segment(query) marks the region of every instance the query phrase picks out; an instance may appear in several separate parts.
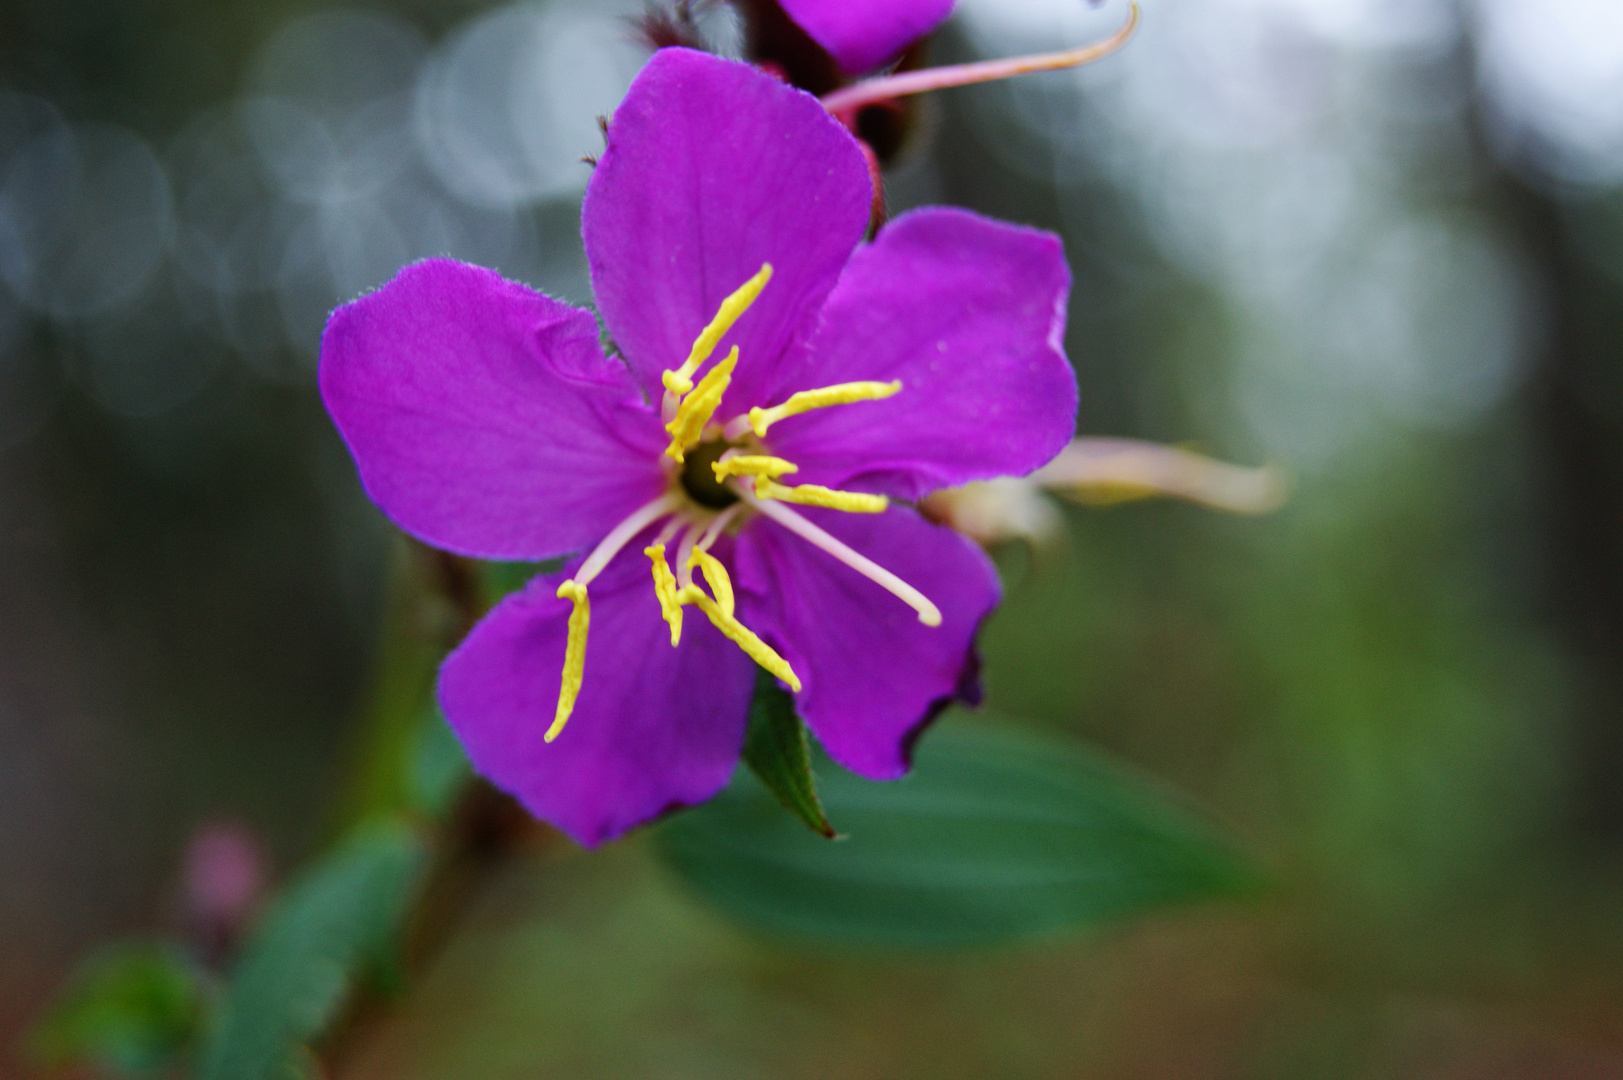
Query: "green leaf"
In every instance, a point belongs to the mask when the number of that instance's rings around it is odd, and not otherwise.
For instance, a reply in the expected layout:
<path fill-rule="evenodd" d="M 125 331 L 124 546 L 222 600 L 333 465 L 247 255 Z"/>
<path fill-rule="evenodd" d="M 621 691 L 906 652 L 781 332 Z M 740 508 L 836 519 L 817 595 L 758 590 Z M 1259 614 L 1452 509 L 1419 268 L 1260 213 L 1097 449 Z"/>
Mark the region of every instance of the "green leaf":
<path fill-rule="evenodd" d="M 805 726 L 794 710 L 793 700 L 770 673 L 757 668 L 757 681 L 742 758 L 772 794 L 813 832 L 830 839 L 836 836 L 819 801 Z"/>
<path fill-rule="evenodd" d="M 200 1080 L 282 1080 L 302 1073 L 298 1063 L 308 1043 L 322 1033 L 361 974 L 390 966 L 390 955 L 425 865 L 426 847 L 420 836 L 400 824 L 367 826 L 316 865 L 283 894 L 257 930 L 236 967 L 204 1051 L 199 1072 Z"/>
<path fill-rule="evenodd" d="M 51 1070 L 78 1063 L 94 1063 L 122 1073 L 142 1073 L 172 1066 L 196 1036 L 204 1010 L 205 992 L 198 972 L 170 947 L 155 942 L 132 942 L 111 947 L 87 960 L 29 1037 L 28 1050 L 38 1063 Z"/>
<path fill-rule="evenodd" d="M 659 833 L 663 854 L 680 875 L 717 904 L 757 928 L 799 937 L 884 946 L 942 947 L 999 942 L 1133 915 L 1157 906 L 1233 893 L 1256 883 L 1255 874 L 1211 828 L 1134 777 L 1068 743 L 951 720 L 923 738 L 911 776 L 893 783 L 871 783 L 824 764 L 820 770 L 823 803 L 850 837 L 830 845 L 792 825 L 757 786 L 735 782 L 712 802 L 674 818 Z"/>

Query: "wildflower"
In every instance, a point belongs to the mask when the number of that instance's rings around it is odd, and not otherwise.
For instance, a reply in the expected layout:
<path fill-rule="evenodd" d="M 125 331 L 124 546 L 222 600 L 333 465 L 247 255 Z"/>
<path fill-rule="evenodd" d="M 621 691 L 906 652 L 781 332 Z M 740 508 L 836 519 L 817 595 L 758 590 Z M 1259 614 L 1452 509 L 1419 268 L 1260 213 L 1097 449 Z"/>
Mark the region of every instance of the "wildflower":
<path fill-rule="evenodd" d="M 742 64 L 674 47 L 655 54 L 617 110 L 583 204 L 583 236 L 600 314 L 621 356 L 604 357 L 594 317 L 482 269 L 441 259 L 419 263 L 333 315 L 323 340 L 320 387 L 370 495 L 399 526 L 433 545 L 478 558 L 533 560 L 583 553 L 497 606 L 443 664 L 438 690 L 444 712 L 482 774 L 585 844 L 597 844 L 674 807 L 705 800 L 726 782 L 740 752 L 757 663 L 796 693 L 797 710 L 836 761 L 867 778 L 892 779 L 906 772 L 911 739 L 946 702 L 976 695 L 973 634 L 999 596 L 995 572 L 976 546 L 897 503 L 969 481 L 1032 471 L 1063 447 L 1073 427 L 1076 382 L 1061 348 L 1069 278 L 1057 237 L 940 207 L 901 215 L 863 246 L 872 188 L 856 141 L 809 96 Z"/>

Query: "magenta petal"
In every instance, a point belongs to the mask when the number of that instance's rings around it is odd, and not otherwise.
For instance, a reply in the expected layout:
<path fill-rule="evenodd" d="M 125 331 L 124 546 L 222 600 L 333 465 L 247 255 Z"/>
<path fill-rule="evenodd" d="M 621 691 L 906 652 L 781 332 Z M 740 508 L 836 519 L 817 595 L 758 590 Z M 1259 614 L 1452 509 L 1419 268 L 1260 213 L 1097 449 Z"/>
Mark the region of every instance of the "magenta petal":
<path fill-rule="evenodd" d="M 435 546 L 476 557 L 537 560 L 567 554 L 595 541 L 636 508 L 661 494 L 667 484 L 658 464 L 665 434 L 622 365 L 603 357 L 593 316 L 477 267 L 438 258 L 405 267 L 388 285 L 336 310 L 323 335 L 319 380 L 323 400 L 353 454 L 366 492 L 401 528 Z"/>
<path fill-rule="evenodd" d="M 896 56 L 911 43 L 927 35 L 949 16 L 953 0 L 780 0 L 781 6 L 791 19 L 830 54 L 846 75 L 855 76 L 872 71 Z"/>
<path fill-rule="evenodd" d="M 906 773 L 912 739 L 940 708 L 955 699 L 977 696 L 973 639 L 979 624 L 996 604 L 1000 591 L 994 568 L 978 548 L 950 530 L 927 523 L 911 509 L 897 507 L 877 516 L 806 509 L 804 516 L 925 593 L 942 611 L 942 625 L 926 628 L 912 609 L 866 578 L 767 519 L 752 521 L 739 537 L 736 555 L 739 617 L 782 654 L 803 682 L 795 707 L 833 758 L 847 768 L 873 780 L 893 779 Z"/>
<path fill-rule="evenodd" d="M 591 613 L 583 686 L 567 728 L 549 745 L 542 739 L 555 714 L 571 603 L 554 595 L 562 575 L 543 577 L 493 610 L 445 662 L 440 673 L 438 700 L 479 773 L 519 799 L 530 812 L 592 847 L 672 809 L 706 800 L 728 781 L 742 748 L 755 665 L 695 611 L 689 611 L 680 647 L 673 649 L 654 594 L 649 566 L 638 545 L 589 586 Z"/>
<path fill-rule="evenodd" d="M 911 500 L 939 488 L 997 476 L 1025 474 L 1046 463 L 1065 446 L 1073 433 L 1077 396 L 1075 376 L 1062 347 L 1070 277 L 1059 240 L 1049 233 L 995 222 L 958 209 L 930 208 L 901 215 L 854 255 L 824 309 L 822 325 L 801 365 L 780 371 L 785 381 L 770 393 L 772 405 L 797 390 L 857 380 L 903 381 L 903 390 L 889 399 L 821 409 L 784 420 L 768 432 L 773 452 L 799 464 L 795 482 L 873 491 Z"/>
<path fill-rule="evenodd" d="M 748 401 L 747 388 L 769 375 L 784 352 L 804 335 L 869 221 L 872 193 L 866 163 L 854 139 L 810 96 L 740 63 L 682 49 L 659 50 L 637 77 L 609 125 L 607 147 L 590 180 L 583 207 L 583 235 L 598 304 L 608 330 L 644 385 L 657 392 L 661 371 L 678 367 L 725 298 L 770 262 L 775 276 L 756 302 L 719 346 L 718 357 L 735 343 L 742 351 L 732 397 Z"/>

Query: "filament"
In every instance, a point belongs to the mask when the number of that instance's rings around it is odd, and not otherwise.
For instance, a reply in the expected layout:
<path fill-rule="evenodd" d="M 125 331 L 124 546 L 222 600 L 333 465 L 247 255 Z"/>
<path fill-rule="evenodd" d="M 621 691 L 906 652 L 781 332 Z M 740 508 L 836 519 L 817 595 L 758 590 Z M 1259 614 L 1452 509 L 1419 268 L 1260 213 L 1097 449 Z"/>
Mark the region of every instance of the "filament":
<path fill-rule="evenodd" d="M 744 508 L 744 503 L 736 503 L 718 513 L 709 524 L 695 546 L 698 551 L 707 552 L 723 530 Z"/>
<path fill-rule="evenodd" d="M 698 533 L 698 527 L 696 523 L 690 523 L 679 541 L 675 562 L 677 578 L 680 587 L 685 588 L 691 584 L 691 554 L 695 546 Z"/>
<path fill-rule="evenodd" d="M 660 517 L 676 509 L 680 501 L 676 493 L 667 493 L 636 510 L 616 526 L 598 545 L 576 571 L 571 580 L 582 587 L 586 586 L 600 573 L 620 550 L 641 531 Z"/>
<path fill-rule="evenodd" d="M 934 628 L 942 623 L 941 611 L 920 592 L 897 576 L 856 551 L 794 511 L 774 501 L 758 499 L 735 482 L 732 489 L 750 506 L 893 594 L 917 612 L 921 623 Z"/>

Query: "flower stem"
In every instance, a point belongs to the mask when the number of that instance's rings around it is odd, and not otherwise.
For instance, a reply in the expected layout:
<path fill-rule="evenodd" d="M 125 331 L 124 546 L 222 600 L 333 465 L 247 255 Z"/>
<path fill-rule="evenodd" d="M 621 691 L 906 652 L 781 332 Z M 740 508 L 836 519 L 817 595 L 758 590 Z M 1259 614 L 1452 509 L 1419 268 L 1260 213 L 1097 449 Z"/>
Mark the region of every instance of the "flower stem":
<path fill-rule="evenodd" d="M 1110 55 L 1126 43 L 1135 31 L 1140 19 L 1140 10 L 1134 2 L 1126 23 L 1115 34 L 1101 42 L 1069 50 L 1014 58 L 932 68 L 869 79 L 834 91 L 822 98 L 825 108 L 838 117 L 867 106 L 899 97 L 953 87 L 1000 80 L 1029 73 L 1078 67 Z"/>

